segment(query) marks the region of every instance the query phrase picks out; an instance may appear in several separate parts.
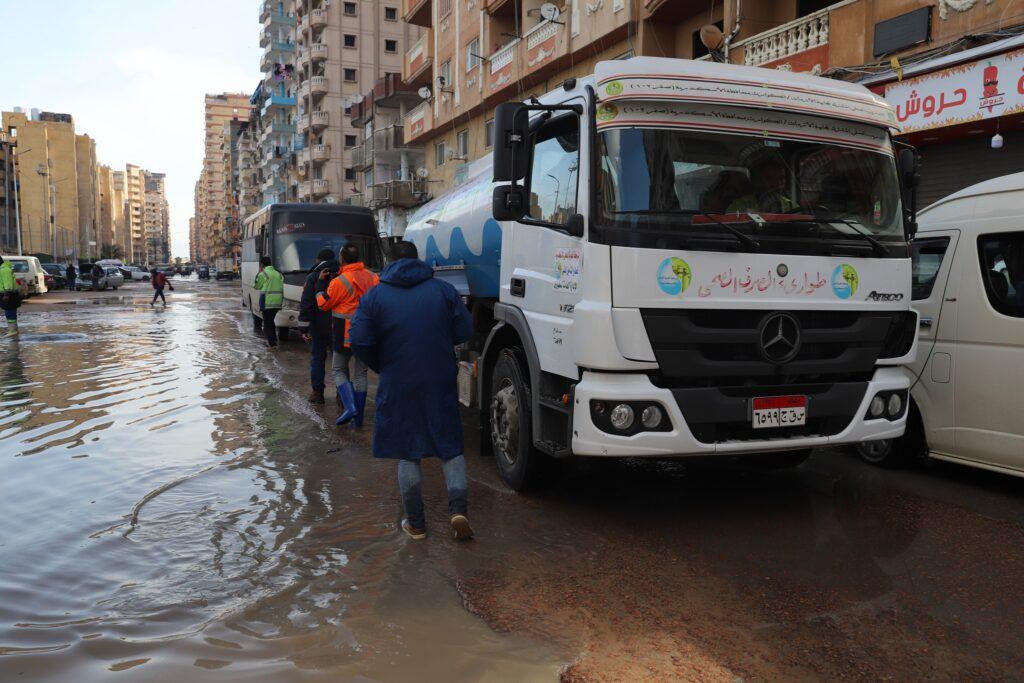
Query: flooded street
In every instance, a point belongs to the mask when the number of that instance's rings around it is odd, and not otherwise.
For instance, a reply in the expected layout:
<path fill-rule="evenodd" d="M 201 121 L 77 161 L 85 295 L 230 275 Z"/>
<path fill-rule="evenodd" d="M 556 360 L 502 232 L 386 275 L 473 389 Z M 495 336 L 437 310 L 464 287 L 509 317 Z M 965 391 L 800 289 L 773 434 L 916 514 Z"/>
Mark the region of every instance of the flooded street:
<path fill-rule="evenodd" d="M 687 467 L 677 462 L 571 462 L 559 468 L 551 485 L 526 497 L 505 490 L 490 459 L 479 457 L 473 415 L 464 412 L 475 542 L 457 545 L 447 535 L 442 479 L 435 462 L 423 468 L 430 539 L 416 544 L 402 535 L 393 464 L 370 457 L 370 432 L 334 428 L 335 406 L 309 407 L 307 347 L 294 339 L 272 354 L 252 331 L 233 284 L 181 282 L 164 309 L 151 309 L 144 286 L 97 294 L 54 292 L 23 306 L 21 340 L 0 342 L 0 666 L 2 681 L 179 680 L 548 680 L 925 679 L 1014 680 L 1024 668 L 1024 481 L 940 464 L 895 472 L 869 468 L 843 452 L 820 452 L 796 472 L 761 472 L 728 467 Z"/>

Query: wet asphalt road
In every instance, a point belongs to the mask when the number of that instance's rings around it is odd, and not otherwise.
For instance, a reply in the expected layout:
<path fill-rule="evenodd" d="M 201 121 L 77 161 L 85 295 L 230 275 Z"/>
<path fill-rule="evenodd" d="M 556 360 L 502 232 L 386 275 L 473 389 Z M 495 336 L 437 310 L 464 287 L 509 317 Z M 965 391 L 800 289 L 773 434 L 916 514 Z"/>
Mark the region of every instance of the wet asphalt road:
<path fill-rule="evenodd" d="M 430 538 L 420 544 L 403 538 L 392 464 L 369 457 L 369 434 L 333 428 L 336 407 L 309 408 L 305 347 L 295 340 L 274 354 L 265 349 L 238 305 L 237 284 L 182 282 L 166 310 L 149 308 L 147 290 L 134 284 L 116 293 L 49 294 L 22 307 L 22 340 L 0 343 L 0 612 L 0 680 L 425 680 L 546 680 L 1019 679 L 1024 668 L 1024 481 L 939 463 L 897 472 L 869 468 L 844 451 L 821 451 L 794 472 L 762 472 L 728 466 L 689 466 L 679 461 L 573 461 L 556 467 L 547 486 L 525 497 L 505 490 L 490 459 L 478 455 L 479 432 L 465 413 L 475 542 L 456 545 L 445 533 L 443 485 L 436 465 L 424 467 Z"/>

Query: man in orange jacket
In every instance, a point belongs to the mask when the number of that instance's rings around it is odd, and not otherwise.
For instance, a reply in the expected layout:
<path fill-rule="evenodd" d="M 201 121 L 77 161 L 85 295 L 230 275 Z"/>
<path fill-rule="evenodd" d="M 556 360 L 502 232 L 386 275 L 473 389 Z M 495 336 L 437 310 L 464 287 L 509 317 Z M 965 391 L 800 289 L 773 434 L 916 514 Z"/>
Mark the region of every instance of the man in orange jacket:
<path fill-rule="evenodd" d="M 317 304 L 320 309 L 332 312 L 332 369 L 338 398 L 344 409 L 335 424 L 341 425 L 351 421 L 356 427 L 362 426 L 367 393 L 367 368 L 361 360 L 355 358 L 350 381 L 349 360 L 353 357 L 349 340 L 349 328 L 362 296 L 380 282 L 378 276 L 366 268 L 361 260 L 358 246 L 351 243 L 343 247 L 340 252 L 341 270 L 335 278 L 329 279 L 325 273 L 317 285 Z"/>

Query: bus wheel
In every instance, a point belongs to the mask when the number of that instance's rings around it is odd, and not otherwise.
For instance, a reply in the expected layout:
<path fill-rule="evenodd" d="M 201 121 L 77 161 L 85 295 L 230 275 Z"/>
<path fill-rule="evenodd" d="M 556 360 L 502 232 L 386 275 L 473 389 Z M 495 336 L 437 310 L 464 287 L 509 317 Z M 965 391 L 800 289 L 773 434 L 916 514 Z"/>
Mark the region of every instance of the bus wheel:
<path fill-rule="evenodd" d="M 490 425 L 492 446 L 500 476 L 511 489 L 518 491 L 526 490 L 538 483 L 544 456 L 532 446 L 532 435 L 529 385 L 526 381 L 527 368 L 518 349 L 503 349 L 495 365 L 492 375 L 490 397 Z"/>

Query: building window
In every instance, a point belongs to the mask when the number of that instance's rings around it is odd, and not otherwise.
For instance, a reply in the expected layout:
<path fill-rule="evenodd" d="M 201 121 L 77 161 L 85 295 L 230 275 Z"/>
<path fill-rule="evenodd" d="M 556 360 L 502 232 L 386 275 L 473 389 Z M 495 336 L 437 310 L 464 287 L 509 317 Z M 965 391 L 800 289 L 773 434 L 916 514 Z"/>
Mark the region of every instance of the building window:
<path fill-rule="evenodd" d="M 442 87 L 446 87 L 452 85 L 451 76 L 450 61 L 446 61 L 441 65 L 439 73 L 440 85 Z"/>
<path fill-rule="evenodd" d="M 353 34 L 344 34 L 343 39 L 343 44 L 345 48 L 356 48 L 356 36 Z"/>
<path fill-rule="evenodd" d="M 445 163 L 446 157 L 446 148 L 445 143 L 442 141 L 435 144 L 435 166 L 440 167 Z"/>
<path fill-rule="evenodd" d="M 343 9 L 345 16 L 356 16 L 357 12 L 357 4 L 354 2 L 343 2 Z"/>
<path fill-rule="evenodd" d="M 346 167 L 344 170 L 344 179 L 347 181 L 353 181 L 355 178 L 355 172 L 354 168 L 350 167 Z"/>
<path fill-rule="evenodd" d="M 915 239 L 912 244 L 911 252 L 912 264 L 912 300 L 916 301 L 928 299 L 930 297 L 949 243 L 949 237 L 927 239 Z"/>
<path fill-rule="evenodd" d="M 464 160 L 468 158 L 469 134 L 468 129 L 458 132 L 456 140 L 456 152 L 457 156 L 462 157 Z"/>
<path fill-rule="evenodd" d="M 439 17 L 444 17 L 451 13 L 452 6 L 452 0 L 439 0 Z"/>
<path fill-rule="evenodd" d="M 389 40 L 385 39 L 385 52 L 392 53 L 397 53 L 397 40 Z"/>
<path fill-rule="evenodd" d="M 397 8 L 393 7 L 385 7 L 385 21 L 398 21 L 397 12 Z"/>
<path fill-rule="evenodd" d="M 471 71 L 475 68 L 480 65 L 481 61 L 480 55 L 480 43 L 479 38 L 474 38 L 471 42 L 466 45 L 466 69 L 467 73 Z"/>
<path fill-rule="evenodd" d="M 344 78 L 345 82 L 356 82 L 357 79 L 356 74 L 356 69 L 352 68 L 346 68 L 343 70 Z M 350 107 L 347 107 L 346 114 L 350 114 Z"/>
<path fill-rule="evenodd" d="M 346 105 L 344 108 L 344 113 L 347 117 L 351 115 L 351 105 Z"/>
<path fill-rule="evenodd" d="M 494 120 L 493 118 L 486 121 L 484 125 L 485 129 L 485 144 L 487 148 L 492 148 L 494 144 Z"/>
<path fill-rule="evenodd" d="M 978 239 L 978 245 L 982 278 L 989 302 L 996 311 L 1006 316 L 1024 318 L 1024 232 L 1008 232 L 995 234 L 981 235 Z"/>
<path fill-rule="evenodd" d="M 344 147 L 349 148 L 356 146 L 357 142 L 357 139 L 355 135 L 344 135 Z"/>

